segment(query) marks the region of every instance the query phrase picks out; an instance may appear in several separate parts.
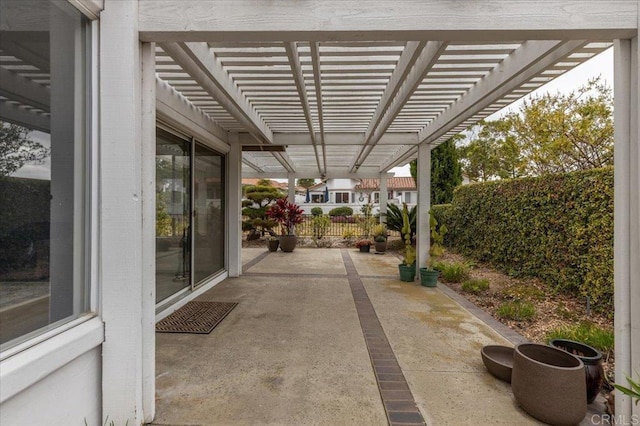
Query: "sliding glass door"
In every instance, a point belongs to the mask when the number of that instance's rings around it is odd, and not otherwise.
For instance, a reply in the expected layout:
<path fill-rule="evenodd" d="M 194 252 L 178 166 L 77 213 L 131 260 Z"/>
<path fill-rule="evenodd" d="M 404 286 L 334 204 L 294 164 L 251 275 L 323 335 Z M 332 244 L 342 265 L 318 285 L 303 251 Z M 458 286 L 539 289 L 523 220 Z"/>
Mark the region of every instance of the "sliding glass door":
<path fill-rule="evenodd" d="M 188 138 L 182 138 L 161 129 L 157 129 L 156 156 L 156 303 L 167 301 L 173 297 L 201 284 L 209 277 L 224 269 L 225 225 L 224 221 L 225 213 L 224 195 L 225 181 L 225 169 L 224 156 Z"/>
<path fill-rule="evenodd" d="M 194 286 L 204 279 L 224 268 L 224 157 L 197 143 L 195 149 L 194 174 Z"/>
<path fill-rule="evenodd" d="M 158 128 L 156 142 L 156 303 L 166 299 L 183 289 L 191 286 L 190 276 L 191 254 L 190 222 L 191 152 L 190 143 Z"/>

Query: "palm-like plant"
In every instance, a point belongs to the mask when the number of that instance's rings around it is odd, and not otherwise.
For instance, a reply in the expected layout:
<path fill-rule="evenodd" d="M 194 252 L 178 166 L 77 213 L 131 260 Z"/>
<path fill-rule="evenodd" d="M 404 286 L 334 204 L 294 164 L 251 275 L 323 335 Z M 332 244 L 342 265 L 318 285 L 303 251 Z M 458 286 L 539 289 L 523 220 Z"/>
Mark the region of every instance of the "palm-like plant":
<path fill-rule="evenodd" d="M 401 233 L 402 233 L 403 223 L 402 211 L 398 205 L 389 203 L 387 206 L 386 221 L 387 229 Z M 410 229 L 410 236 L 412 239 L 416 232 L 416 225 L 417 209 L 415 205 L 408 210 L 408 214 Z"/>
<path fill-rule="evenodd" d="M 267 216 L 281 226 L 281 235 L 286 236 L 290 236 L 294 235 L 295 225 L 302 223 L 304 219 L 303 216 L 304 211 L 297 206 L 296 204 L 288 202 L 286 198 L 282 198 L 277 200 L 275 204 L 270 207 L 267 212 Z"/>

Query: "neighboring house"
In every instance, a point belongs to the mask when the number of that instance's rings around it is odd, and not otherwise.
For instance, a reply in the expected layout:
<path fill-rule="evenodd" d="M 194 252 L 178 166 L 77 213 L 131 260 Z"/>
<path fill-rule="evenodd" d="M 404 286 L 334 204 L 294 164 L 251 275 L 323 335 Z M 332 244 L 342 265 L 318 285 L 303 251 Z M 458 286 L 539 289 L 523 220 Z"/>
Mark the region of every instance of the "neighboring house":
<path fill-rule="evenodd" d="M 373 204 L 374 213 L 378 213 L 380 197 L 379 179 L 330 179 L 315 185 L 309 189 L 309 202 L 306 202 L 306 194 L 300 207 L 308 214 L 313 207 L 321 207 L 326 214 L 335 207 L 348 206 L 358 213 L 362 206 L 369 203 Z M 388 203 L 400 204 L 405 202 L 409 205 L 415 205 L 417 201 L 417 188 L 412 177 L 393 177 L 387 179 Z"/>

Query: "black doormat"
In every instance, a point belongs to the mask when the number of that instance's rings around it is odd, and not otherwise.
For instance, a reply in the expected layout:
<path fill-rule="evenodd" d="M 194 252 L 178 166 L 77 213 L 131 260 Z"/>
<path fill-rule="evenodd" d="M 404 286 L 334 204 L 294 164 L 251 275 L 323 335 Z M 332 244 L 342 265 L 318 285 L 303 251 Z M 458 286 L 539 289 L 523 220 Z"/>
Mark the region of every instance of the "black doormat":
<path fill-rule="evenodd" d="M 156 324 L 156 332 L 173 333 L 181 333 L 208 334 L 234 309 L 237 303 L 216 302 L 204 302 L 192 301 L 187 304 Z"/>

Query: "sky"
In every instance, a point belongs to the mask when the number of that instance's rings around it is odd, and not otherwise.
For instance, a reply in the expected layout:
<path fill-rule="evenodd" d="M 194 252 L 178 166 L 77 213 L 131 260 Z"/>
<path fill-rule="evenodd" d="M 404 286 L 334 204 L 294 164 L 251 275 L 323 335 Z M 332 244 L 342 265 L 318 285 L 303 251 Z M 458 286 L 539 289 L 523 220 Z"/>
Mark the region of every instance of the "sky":
<path fill-rule="evenodd" d="M 585 84 L 588 80 L 601 75 L 604 81 L 613 88 L 613 49 L 611 48 L 598 55 L 539 88 L 530 94 L 499 111 L 487 118 L 489 120 L 498 118 L 503 115 L 508 111 L 518 108 L 522 103 L 526 99 L 546 93 L 557 93 L 555 92 L 567 93 L 572 91 Z M 27 177 L 39 179 L 50 179 L 50 168 L 49 159 L 47 159 L 41 164 L 27 164 L 13 175 L 17 177 Z M 38 132 L 31 132 L 30 137 L 48 147 L 49 145 L 48 135 Z M 409 167 L 408 165 L 394 168 L 390 171 L 397 176 L 410 176 Z"/>
<path fill-rule="evenodd" d="M 501 110 L 488 117 L 487 120 L 497 119 L 512 110 L 519 108 L 525 99 L 529 99 L 533 96 L 539 96 L 546 93 L 568 93 L 587 83 L 589 80 L 598 76 L 602 76 L 603 81 L 613 88 L 613 48 L 610 48 L 605 51 L 544 85 L 531 93 Z M 396 176 L 410 176 L 409 165 L 402 166 L 391 169 L 390 172 L 395 173 Z"/>

